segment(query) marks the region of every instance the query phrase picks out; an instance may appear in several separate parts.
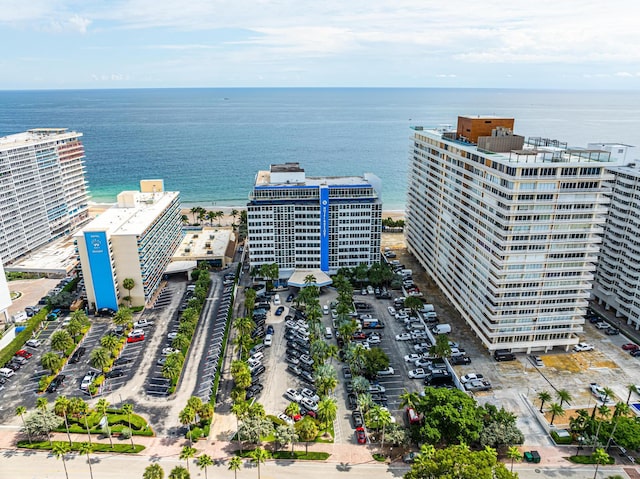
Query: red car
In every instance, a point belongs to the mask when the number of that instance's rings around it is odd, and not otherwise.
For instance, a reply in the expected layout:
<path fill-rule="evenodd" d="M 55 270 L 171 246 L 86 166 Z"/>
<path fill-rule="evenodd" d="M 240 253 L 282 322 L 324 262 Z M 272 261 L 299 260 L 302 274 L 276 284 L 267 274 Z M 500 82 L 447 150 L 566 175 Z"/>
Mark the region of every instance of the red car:
<path fill-rule="evenodd" d="M 16 352 L 15 355 L 16 356 L 22 357 L 26 359 L 30 359 L 33 355 L 29 352 L 23 349 Z"/>
<path fill-rule="evenodd" d="M 142 341 L 146 338 L 145 337 L 144 335 L 135 335 L 127 338 L 127 343 L 133 343 L 137 342 Z"/>
<path fill-rule="evenodd" d="M 629 343 L 622 345 L 622 349 L 628 351 L 635 351 L 639 349 L 640 349 L 640 346 L 637 345 L 633 343 Z"/>
<path fill-rule="evenodd" d="M 363 427 L 357 427 L 355 431 L 356 439 L 358 444 L 366 444 L 366 435 Z"/>
<path fill-rule="evenodd" d="M 366 337 L 365 333 L 361 332 L 357 332 L 352 335 L 352 339 L 357 340 L 362 340 L 366 339 Z"/>
<path fill-rule="evenodd" d="M 294 414 L 293 416 L 289 416 L 296 422 L 297 422 L 301 420 L 302 418 L 303 417 L 299 414 Z"/>

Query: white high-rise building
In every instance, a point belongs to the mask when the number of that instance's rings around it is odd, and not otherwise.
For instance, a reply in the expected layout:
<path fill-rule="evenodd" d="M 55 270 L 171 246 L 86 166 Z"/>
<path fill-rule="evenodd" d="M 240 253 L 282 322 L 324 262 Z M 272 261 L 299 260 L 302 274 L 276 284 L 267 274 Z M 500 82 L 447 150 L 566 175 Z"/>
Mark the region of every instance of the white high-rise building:
<path fill-rule="evenodd" d="M 129 293 L 123 286 L 123 280 L 133 278 L 135 286 L 131 291 L 132 306 L 140 306 L 149 300 L 160 284 L 164 273 L 182 237 L 182 227 L 179 192 L 164 192 L 163 180 L 141 180 L 141 191 L 123 191 L 117 197 L 117 204 L 100 215 L 74 235 L 77 246 L 88 301 L 91 309 L 111 308 L 115 311 Z"/>
<path fill-rule="evenodd" d="M 8 323 L 9 318 L 8 309 L 12 304 L 9 287 L 6 278 L 4 269 L 1 260 L 0 262 L 0 323 Z"/>
<path fill-rule="evenodd" d="M 525 138 L 513 134 L 513 119 L 489 117 L 459 117 L 457 131 L 413 127 L 408 186 L 406 239 L 409 248 L 488 349 L 510 349 L 514 351 L 546 351 L 556 347 L 567 348 L 579 341 L 594 275 L 608 204 L 608 183 L 614 177 L 607 170 L 610 153 L 599 149 L 571 149 L 559 141 L 540 138 Z"/>
<path fill-rule="evenodd" d="M 596 273 L 596 279 L 593 294 L 598 303 L 613 311 L 636 329 L 640 329 L 640 162 L 633 163 L 627 162 L 627 164 L 613 167 L 608 170 L 614 175 L 611 191 L 611 201 Z M 630 147 L 626 145 L 614 145 L 608 144 L 606 148 L 620 154 L 622 159 L 626 159 L 626 152 Z"/>
<path fill-rule="evenodd" d="M 75 227 L 88 218 L 88 196 L 84 162 L 84 150 L 80 138 L 83 134 L 56 128 L 41 128 L 0 138 L 0 257 L 5 265 L 56 238 L 70 233 Z"/>
<path fill-rule="evenodd" d="M 296 269 L 305 270 L 318 269 L 327 274 L 332 274 L 342 267 L 354 267 L 363 263 L 369 265 L 380 260 L 380 242 L 382 225 L 381 184 L 379 178 L 372 174 L 342 177 L 308 177 L 298 163 L 272 164 L 270 170 L 258 172 L 247 210 L 250 261 L 252 266 L 277 263 L 285 278 Z"/>

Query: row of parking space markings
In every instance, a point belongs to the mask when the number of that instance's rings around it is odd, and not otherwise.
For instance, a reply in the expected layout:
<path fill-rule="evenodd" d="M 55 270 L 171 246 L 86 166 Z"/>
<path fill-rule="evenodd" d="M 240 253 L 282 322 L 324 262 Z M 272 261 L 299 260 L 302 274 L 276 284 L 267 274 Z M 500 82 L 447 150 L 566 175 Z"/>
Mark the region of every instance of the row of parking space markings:
<path fill-rule="evenodd" d="M 154 303 L 153 307 L 154 309 L 166 307 L 167 305 L 171 303 L 173 290 L 172 288 L 166 288 L 159 294 Z"/>
<path fill-rule="evenodd" d="M 224 285 L 222 296 L 222 300 L 219 305 L 216 317 L 213 324 L 212 334 L 207 347 L 203 364 L 199 378 L 196 395 L 204 401 L 209 401 L 213 392 L 212 389 L 218 369 L 219 361 L 222 351 L 222 347 L 231 305 L 231 299 L 233 288 L 233 284 Z M 224 276 L 226 280 L 235 278 L 235 275 L 229 273 Z"/>

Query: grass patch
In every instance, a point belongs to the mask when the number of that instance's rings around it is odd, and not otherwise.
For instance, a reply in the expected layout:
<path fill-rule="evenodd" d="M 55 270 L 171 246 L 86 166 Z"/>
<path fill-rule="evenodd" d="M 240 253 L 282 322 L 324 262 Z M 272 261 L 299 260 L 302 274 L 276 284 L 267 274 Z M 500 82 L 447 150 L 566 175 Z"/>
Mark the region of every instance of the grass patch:
<path fill-rule="evenodd" d="M 375 452 L 372 456 L 374 460 L 375 460 L 379 462 L 385 462 L 386 460 L 386 456 L 382 454 L 376 453 Z"/>
<path fill-rule="evenodd" d="M 110 444 L 98 443 L 93 443 L 93 452 L 111 452 L 135 454 L 140 452 L 145 449 L 146 446 L 134 444 L 134 448 L 129 444 L 114 444 L 113 449 Z M 50 450 L 53 448 L 48 441 L 32 442 L 34 443 L 29 444 L 28 440 L 21 440 L 23 441 L 18 441 L 17 446 L 21 448 L 40 450 Z M 82 443 L 76 442 L 72 442 L 71 451 L 78 451 Z M 68 445 L 68 441 L 53 441 L 54 445 L 58 443 Z"/>
<path fill-rule="evenodd" d="M 572 462 L 578 464 L 593 464 L 595 465 L 596 463 L 591 455 L 580 455 L 578 456 L 570 456 L 568 459 Z M 612 464 L 616 463 L 614 458 L 610 456 L 608 461 L 607 464 Z"/>
<path fill-rule="evenodd" d="M 315 460 L 322 461 L 327 460 L 330 456 L 330 454 L 325 452 L 310 452 L 306 453 L 303 451 L 293 451 L 295 452 L 281 450 L 283 451 L 277 451 L 272 453 L 272 458 L 275 459 L 303 460 Z M 251 450 L 241 452 L 236 450 L 236 455 L 243 458 L 250 458 Z"/>

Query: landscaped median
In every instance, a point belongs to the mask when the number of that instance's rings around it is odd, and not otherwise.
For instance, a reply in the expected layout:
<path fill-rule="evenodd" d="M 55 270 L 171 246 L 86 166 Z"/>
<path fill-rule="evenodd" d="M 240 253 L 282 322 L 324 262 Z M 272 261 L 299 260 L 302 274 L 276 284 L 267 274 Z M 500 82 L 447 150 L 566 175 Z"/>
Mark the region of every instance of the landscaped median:
<path fill-rule="evenodd" d="M 310 451 L 312 452 L 296 451 L 293 452 L 282 450 L 278 451 L 270 452 L 270 458 L 275 459 L 307 460 L 313 460 L 322 461 L 327 460 L 330 456 L 330 454 L 326 452 L 320 452 Z M 237 450 L 236 455 L 243 458 L 251 458 L 253 450 L 248 450 L 240 452 Z"/>
<path fill-rule="evenodd" d="M 98 443 L 92 442 L 92 452 L 103 452 L 131 454 L 136 454 L 145 449 L 145 446 L 137 444 L 132 445 L 130 444 L 115 444 L 112 446 L 107 443 Z M 51 443 L 48 441 L 41 441 L 29 443 L 29 440 L 22 440 L 17 442 L 17 447 L 21 448 L 39 450 L 52 450 L 56 444 L 60 444 L 69 445 L 68 441 L 52 441 Z M 71 451 L 79 451 L 84 443 L 78 442 L 72 442 L 70 448 Z"/>

